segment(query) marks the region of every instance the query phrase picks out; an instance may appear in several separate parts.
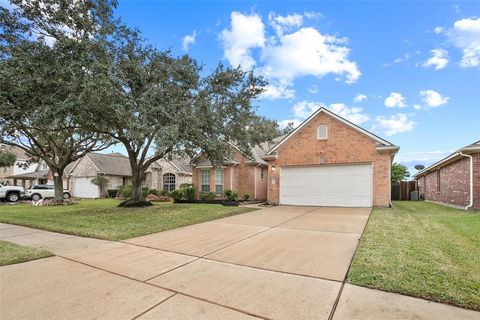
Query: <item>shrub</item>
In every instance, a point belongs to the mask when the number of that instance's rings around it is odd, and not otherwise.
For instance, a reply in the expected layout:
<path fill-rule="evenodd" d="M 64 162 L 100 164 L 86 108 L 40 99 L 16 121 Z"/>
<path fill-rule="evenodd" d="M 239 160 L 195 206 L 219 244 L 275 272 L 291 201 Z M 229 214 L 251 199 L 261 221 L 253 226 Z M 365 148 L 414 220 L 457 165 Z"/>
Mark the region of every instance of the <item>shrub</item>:
<path fill-rule="evenodd" d="M 230 190 L 225 190 L 225 192 L 224 193 L 227 201 L 237 201 L 238 199 L 238 193 L 236 191 Z"/>
<path fill-rule="evenodd" d="M 193 185 L 189 184 L 191 185 L 186 185 L 180 188 L 180 190 L 182 190 L 184 194 L 185 200 L 190 201 L 188 202 L 193 202 L 195 199 L 195 190 L 193 186 Z"/>
<path fill-rule="evenodd" d="M 248 193 L 244 193 L 243 195 L 243 199 L 244 201 L 248 201 L 250 197 L 250 194 Z"/>
<path fill-rule="evenodd" d="M 182 184 L 179 189 L 171 191 L 168 195 L 173 198 L 174 202 L 185 201 L 189 202 L 193 202 L 195 198 L 195 190 L 192 184 Z"/>
<path fill-rule="evenodd" d="M 159 191 L 155 189 L 151 189 L 148 191 L 149 195 L 154 195 L 159 196 Z"/>
<path fill-rule="evenodd" d="M 133 189 L 131 185 L 123 185 L 125 186 L 121 186 L 118 192 L 118 194 L 119 194 L 124 197 L 131 197 Z"/>
<path fill-rule="evenodd" d="M 117 196 L 118 192 L 118 190 L 116 189 L 109 189 L 111 190 L 107 190 L 107 194 L 109 198 L 115 198 Z"/>
<path fill-rule="evenodd" d="M 200 197 L 203 200 L 213 200 L 215 198 L 216 194 L 213 192 L 201 192 Z"/>
<path fill-rule="evenodd" d="M 174 202 L 179 202 L 179 201 L 183 200 L 183 191 L 182 193 L 181 189 L 177 189 L 169 192 L 169 196 L 172 197 Z"/>
<path fill-rule="evenodd" d="M 149 188 L 147 187 L 143 187 L 142 190 L 143 197 L 144 197 L 148 196 L 149 192 Z"/>

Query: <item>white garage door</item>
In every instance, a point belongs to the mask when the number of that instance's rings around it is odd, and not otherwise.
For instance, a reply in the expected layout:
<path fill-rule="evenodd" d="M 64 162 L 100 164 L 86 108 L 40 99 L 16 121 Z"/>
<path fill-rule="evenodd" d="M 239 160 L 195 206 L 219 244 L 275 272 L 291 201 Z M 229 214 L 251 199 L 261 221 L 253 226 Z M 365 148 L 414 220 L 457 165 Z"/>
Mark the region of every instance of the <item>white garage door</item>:
<path fill-rule="evenodd" d="M 73 183 L 73 195 L 74 197 L 85 198 L 98 198 L 99 196 L 99 191 L 98 186 L 95 185 L 91 183 L 92 178 L 80 177 L 75 177 Z"/>
<path fill-rule="evenodd" d="M 372 207 L 373 181 L 372 164 L 360 164 L 358 165 L 314 166 L 304 167 L 282 167 L 280 174 L 280 203 L 287 205 L 335 206 L 350 207 Z"/>

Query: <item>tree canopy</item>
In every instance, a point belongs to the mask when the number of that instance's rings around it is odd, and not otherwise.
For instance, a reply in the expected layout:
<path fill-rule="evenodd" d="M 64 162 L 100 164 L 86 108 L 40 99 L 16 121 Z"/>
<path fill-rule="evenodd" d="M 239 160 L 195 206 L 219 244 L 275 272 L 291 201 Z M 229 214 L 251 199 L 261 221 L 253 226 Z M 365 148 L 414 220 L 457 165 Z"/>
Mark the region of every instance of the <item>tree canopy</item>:
<path fill-rule="evenodd" d="M 407 167 L 405 165 L 397 163 L 393 163 L 391 169 L 391 181 L 394 182 L 399 182 L 404 180 L 409 177 L 410 177 L 410 174 Z"/>
<path fill-rule="evenodd" d="M 14 153 L 0 151 L 0 168 L 3 168 L 13 166 L 16 160 L 16 157 Z"/>
<path fill-rule="evenodd" d="M 112 16 L 117 2 L 108 0 L 33 0 L 29 1 L 13 0 L 14 10 L 0 8 L 0 142 L 20 147 L 33 159 L 43 159 L 54 173 L 56 200 L 62 201 L 62 178 L 64 167 L 88 153 L 104 149 L 114 142 L 119 143 L 126 149 L 132 171 L 132 203 L 144 204 L 141 187 L 148 167 L 157 160 L 173 152 L 181 152 L 192 155 L 197 152 L 206 152 L 215 165 L 220 165 L 231 152 L 231 141 L 248 154 L 253 144 L 273 139 L 278 133 L 278 123 L 255 114 L 254 100 L 261 94 L 266 82 L 252 71 L 226 67 L 220 63 L 211 72 L 206 72 L 202 65 L 187 55 L 178 57 L 149 45 L 137 30 L 131 29 Z"/>
<path fill-rule="evenodd" d="M 14 9 L 0 8 L 0 142 L 21 148 L 34 160 L 42 159 L 53 172 L 55 183 L 55 198 L 58 202 L 63 200 L 62 178 L 64 169 L 68 164 L 82 157 L 89 152 L 103 149 L 109 145 L 108 139 L 96 132 L 86 130 L 81 126 L 82 118 L 89 114 L 93 99 L 89 98 L 87 102 L 82 96 L 96 96 L 97 92 L 91 89 L 90 83 L 96 80 L 94 75 L 103 62 L 102 56 L 105 38 L 111 33 L 113 2 L 100 0 L 65 1 L 41 0 L 22 1 L 13 0 Z"/>

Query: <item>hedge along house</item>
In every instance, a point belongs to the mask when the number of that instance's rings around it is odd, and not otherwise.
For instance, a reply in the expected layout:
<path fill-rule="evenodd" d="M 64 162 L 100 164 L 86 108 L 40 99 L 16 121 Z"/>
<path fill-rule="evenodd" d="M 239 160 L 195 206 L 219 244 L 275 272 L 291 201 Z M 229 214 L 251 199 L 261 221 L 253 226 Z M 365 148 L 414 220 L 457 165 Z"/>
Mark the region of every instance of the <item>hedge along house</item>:
<path fill-rule="evenodd" d="M 391 202 L 391 166 L 394 156 L 399 151 L 398 147 L 324 108 L 320 108 L 288 135 L 254 147 L 251 158 L 245 157 L 238 149 L 233 158 L 220 168 L 214 168 L 209 160 L 205 157 L 193 168 L 193 182 L 196 188 L 198 197 L 202 191 L 215 192 L 218 196 L 225 187 L 239 192 L 240 197 L 244 191 L 252 194 L 259 200 L 267 199 L 270 204 L 293 205 L 362 207 L 379 206 L 389 206 Z"/>
<path fill-rule="evenodd" d="M 420 194 L 428 201 L 438 202 L 465 209 L 480 209 L 480 140 L 456 151 L 450 155 L 415 174 L 414 177 L 417 181 Z"/>

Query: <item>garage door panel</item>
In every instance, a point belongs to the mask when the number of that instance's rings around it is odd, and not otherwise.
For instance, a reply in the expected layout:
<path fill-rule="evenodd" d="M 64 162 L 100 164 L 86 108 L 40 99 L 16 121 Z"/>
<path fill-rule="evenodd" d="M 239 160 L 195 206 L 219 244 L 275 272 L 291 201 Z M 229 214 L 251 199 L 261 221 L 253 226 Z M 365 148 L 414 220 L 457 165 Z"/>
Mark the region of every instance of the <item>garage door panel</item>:
<path fill-rule="evenodd" d="M 368 207 L 372 205 L 373 180 L 372 167 L 370 164 L 358 164 L 356 165 L 323 166 L 297 167 L 281 167 L 280 190 L 280 204 L 323 206 L 337 206 Z"/>
<path fill-rule="evenodd" d="M 73 183 L 73 193 L 74 197 L 83 198 L 97 198 L 99 197 L 99 193 L 98 186 L 97 186 L 92 183 L 91 182 L 92 178 L 86 177 L 75 177 Z"/>

